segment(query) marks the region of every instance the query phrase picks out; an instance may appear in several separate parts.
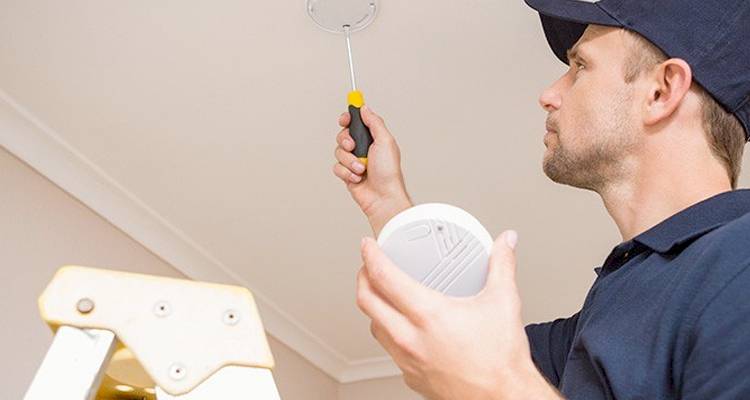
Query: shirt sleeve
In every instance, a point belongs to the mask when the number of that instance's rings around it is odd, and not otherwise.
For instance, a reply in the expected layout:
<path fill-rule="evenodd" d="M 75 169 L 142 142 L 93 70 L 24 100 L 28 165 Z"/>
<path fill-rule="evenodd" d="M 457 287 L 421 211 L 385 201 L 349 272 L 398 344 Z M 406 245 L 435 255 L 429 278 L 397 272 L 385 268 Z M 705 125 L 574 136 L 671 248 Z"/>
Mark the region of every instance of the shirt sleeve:
<path fill-rule="evenodd" d="M 579 313 L 577 313 L 568 318 L 563 318 L 550 322 L 526 325 L 525 329 L 529 340 L 532 358 L 537 367 L 552 385 L 558 387 L 575 332 L 576 326 L 578 321 Z"/>
<path fill-rule="evenodd" d="M 681 398 L 685 400 L 711 399 L 716 400 L 741 399 L 750 399 L 750 380 L 747 375 L 750 367 L 750 272 L 747 267 L 716 295 L 696 320 L 690 341 L 689 354 L 686 359 L 681 381 Z"/>

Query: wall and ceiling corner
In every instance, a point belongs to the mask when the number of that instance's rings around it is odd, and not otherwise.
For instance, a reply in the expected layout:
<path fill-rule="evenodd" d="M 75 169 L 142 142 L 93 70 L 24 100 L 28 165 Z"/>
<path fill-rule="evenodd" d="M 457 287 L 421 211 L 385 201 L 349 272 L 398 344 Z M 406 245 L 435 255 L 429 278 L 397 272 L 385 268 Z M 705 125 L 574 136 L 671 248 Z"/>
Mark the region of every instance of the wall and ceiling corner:
<path fill-rule="evenodd" d="M 401 373 L 389 357 L 350 360 L 323 341 L 275 304 L 266 296 L 224 265 L 200 246 L 112 179 L 100 168 L 70 146 L 60 136 L 7 94 L 0 89 L 0 145 L 119 229 L 191 279 L 240 285 L 249 288 L 254 294 L 267 332 L 275 338 L 292 349 L 340 383 L 347 383 L 378 378 L 397 376 Z"/>

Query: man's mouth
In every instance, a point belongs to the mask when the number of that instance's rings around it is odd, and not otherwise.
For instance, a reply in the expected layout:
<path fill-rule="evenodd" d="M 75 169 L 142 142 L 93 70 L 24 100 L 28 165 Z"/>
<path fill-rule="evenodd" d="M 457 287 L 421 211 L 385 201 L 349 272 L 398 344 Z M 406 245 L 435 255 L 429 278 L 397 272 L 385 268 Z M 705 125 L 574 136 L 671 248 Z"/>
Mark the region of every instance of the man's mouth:
<path fill-rule="evenodd" d="M 552 123 L 547 122 L 546 125 L 546 134 L 557 134 L 557 130 Z"/>

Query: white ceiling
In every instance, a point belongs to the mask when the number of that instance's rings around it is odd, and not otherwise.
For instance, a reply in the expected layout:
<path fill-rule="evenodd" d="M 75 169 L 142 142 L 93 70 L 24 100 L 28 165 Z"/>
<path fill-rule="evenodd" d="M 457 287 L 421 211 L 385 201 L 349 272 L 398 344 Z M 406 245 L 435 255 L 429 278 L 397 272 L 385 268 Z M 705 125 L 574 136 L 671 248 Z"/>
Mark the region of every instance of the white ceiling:
<path fill-rule="evenodd" d="M 320 345 L 317 350 L 290 339 L 286 343 L 316 363 L 322 350 L 356 367 L 385 354 L 369 334 L 367 321 L 357 310 L 354 299 L 355 274 L 360 266 L 358 243 L 369 227 L 331 171 L 337 116 L 344 110 L 349 78 L 343 39 L 318 29 L 305 13 L 304 1 L 161 1 L 0 0 L 0 89 L 52 131 L 47 131 L 68 154 L 90 161 L 89 174 L 105 177 L 107 189 L 133 195 L 128 204 L 108 207 L 103 196 L 78 197 L 117 224 L 109 209 L 135 207 L 149 210 L 153 224 L 120 219 L 125 231 L 138 224 L 145 245 L 158 254 L 174 254 L 179 250 L 161 248 L 147 239 L 149 230 L 164 227 L 225 271 L 218 275 L 252 287 L 272 312 L 289 323 L 270 332 L 284 341 L 290 329 Z M 547 48 L 536 15 L 519 0 L 411 1 L 380 0 L 380 13 L 372 26 L 352 38 L 359 83 L 369 104 L 383 116 L 402 147 L 407 183 L 416 202 L 445 202 L 461 206 L 479 218 L 494 236 L 509 227 L 519 230 L 520 279 L 527 321 L 570 315 L 580 304 L 594 275 L 592 270 L 620 240 L 597 195 L 550 183 L 541 171 L 544 114 L 535 101 L 540 91 L 564 69 Z M 74 195 L 82 191 L 76 170 L 67 179 Z M 185 271 L 196 270 L 193 265 L 176 257 L 171 263 Z M 64 167 L 36 167 L 49 177 Z M 335 375 L 324 361 L 316 364 Z"/>

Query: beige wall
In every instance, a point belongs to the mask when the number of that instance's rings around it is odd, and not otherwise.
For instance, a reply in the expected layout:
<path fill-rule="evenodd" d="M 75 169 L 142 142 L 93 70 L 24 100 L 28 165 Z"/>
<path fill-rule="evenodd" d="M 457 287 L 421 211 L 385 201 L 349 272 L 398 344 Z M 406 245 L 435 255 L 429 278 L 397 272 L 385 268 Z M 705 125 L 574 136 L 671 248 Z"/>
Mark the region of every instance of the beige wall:
<path fill-rule="evenodd" d="M 282 400 L 332 400 L 337 398 L 338 382 L 305 360 L 297 353 L 271 337 L 269 338 L 276 363 L 274 374 Z"/>
<path fill-rule="evenodd" d="M 0 265 L 3 277 L 0 290 L 0 311 L 5 319 L 0 325 L 0 352 L 3 356 L 0 368 L 0 382 L 3 388 L 2 398 L 21 399 L 51 340 L 51 333 L 39 316 L 35 301 L 57 268 L 65 264 L 97 266 L 178 277 L 180 274 L 8 153 L 0 147 L 0 256 Z"/>
<path fill-rule="evenodd" d="M 0 386 L 4 387 L 0 398 L 18 399 L 22 397 L 52 338 L 48 328 L 41 322 L 36 306 L 36 299 L 58 267 L 65 264 L 87 265 L 176 277 L 184 276 L 0 147 L 0 261 L 2 276 L 0 287 L 0 311 L 5 319 L 0 324 Z M 271 347 L 277 362 L 274 374 L 283 400 L 327 400 L 336 399 L 341 388 L 342 400 L 370 398 L 411 399 L 415 397 L 397 397 L 409 391 L 397 380 L 376 380 L 365 383 L 340 386 L 337 382 L 280 342 L 270 338 Z"/>

